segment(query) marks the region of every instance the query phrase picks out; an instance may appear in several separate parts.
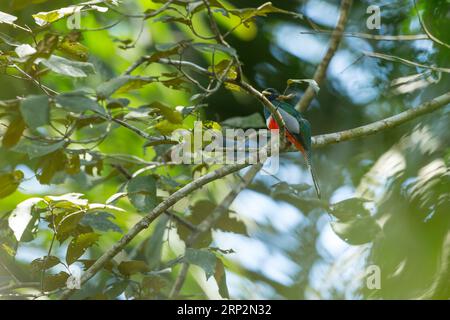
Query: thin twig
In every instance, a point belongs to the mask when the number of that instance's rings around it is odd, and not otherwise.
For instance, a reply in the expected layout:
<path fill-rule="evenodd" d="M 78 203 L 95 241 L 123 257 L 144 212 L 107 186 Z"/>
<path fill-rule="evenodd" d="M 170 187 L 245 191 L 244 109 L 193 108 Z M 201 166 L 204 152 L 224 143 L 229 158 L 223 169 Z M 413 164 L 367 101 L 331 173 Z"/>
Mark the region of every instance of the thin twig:
<path fill-rule="evenodd" d="M 417 7 L 416 0 L 413 0 L 416 13 L 418 17 L 419 22 L 422 28 L 428 37 L 429 39 L 438 44 L 444 46 L 448 48 L 450 48 L 450 45 L 446 43 L 445 43 L 437 38 L 430 32 L 422 18 L 419 12 Z"/>
<path fill-rule="evenodd" d="M 346 22 L 349 14 L 352 3 L 352 0 L 342 0 L 340 10 L 340 16 L 336 27 L 332 34 L 327 52 L 321 62 L 318 66 L 316 70 L 313 78 L 319 86 L 323 82 L 330 62 L 334 55 L 341 41 Z M 306 111 L 308 108 L 315 95 L 315 91 L 311 85 L 309 85 L 306 91 L 301 98 L 297 104 L 296 109 L 302 112 Z"/>
<path fill-rule="evenodd" d="M 426 34 L 410 35 L 374 35 L 365 33 L 355 32 L 343 32 L 340 34 L 344 37 L 350 37 L 366 39 L 370 40 L 385 41 L 405 41 L 426 40 L 430 40 Z M 311 31 L 303 31 L 299 34 L 332 34 L 334 30 L 323 30 L 319 30 Z"/>

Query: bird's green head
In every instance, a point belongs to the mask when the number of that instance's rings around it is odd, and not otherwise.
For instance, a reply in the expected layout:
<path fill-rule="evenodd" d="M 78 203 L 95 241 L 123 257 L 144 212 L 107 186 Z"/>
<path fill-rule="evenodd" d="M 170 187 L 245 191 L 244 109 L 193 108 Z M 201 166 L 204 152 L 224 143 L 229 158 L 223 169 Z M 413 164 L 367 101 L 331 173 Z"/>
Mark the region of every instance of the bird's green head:
<path fill-rule="evenodd" d="M 278 91 L 276 89 L 272 88 L 267 88 L 269 89 L 265 89 L 262 93 L 268 100 L 272 102 L 280 97 L 280 95 Z"/>

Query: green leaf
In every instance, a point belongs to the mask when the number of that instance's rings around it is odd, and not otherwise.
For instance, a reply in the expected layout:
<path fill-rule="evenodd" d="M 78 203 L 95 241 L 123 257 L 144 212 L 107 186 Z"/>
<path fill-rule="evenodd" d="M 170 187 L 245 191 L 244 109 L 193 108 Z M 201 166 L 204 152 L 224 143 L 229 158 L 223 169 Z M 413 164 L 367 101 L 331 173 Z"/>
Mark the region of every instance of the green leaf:
<path fill-rule="evenodd" d="M 25 140 L 12 149 L 16 152 L 27 153 L 30 159 L 38 158 L 53 153 L 58 150 L 63 148 L 67 142 L 61 141 L 49 144 L 41 142 L 28 140 Z"/>
<path fill-rule="evenodd" d="M 222 122 L 222 125 L 231 127 L 236 128 L 244 128 L 242 129 L 251 128 L 261 128 L 266 126 L 265 122 L 262 116 L 259 113 L 255 113 L 248 116 L 240 117 L 233 117 L 226 120 Z"/>
<path fill-rule="evenodd" d="M 105 12 L 109 9 L 98 5 L 105 1 L 98 1 L 94 0 L 75 5 L 69 6 L 46 12 L 40 12 L 31 16 L 34 18 L 36 24 L 42 27 L 55 22 L 63 18 L 70 16 L 83 10 L 88 9 L 95 10 L 99 12 Z"/>
<path fill-rule="evenodd" d="M 54 256 L 44 256 L 44 257 L 36 259 L 31 262 L 30 266 L 33 272 L 35 272 L 35 273 L 40 271 L 49 269 L 61 263 L 61 262 L 58 257 Z"/>
<path fill-rule="evenodd" d="M 148 176 L 138 176 L 133 178 L 129 181 L 127 189 L 129 198 L 132 204 L 140 211 L 149 211 L 153 209 L 157 204 L 157 195 L 156 197 L 157 188 L 155 178 L 150 175 Z"/>
<path fill-rule="evenodd" d="M 38 96 L 29 96 L 22 100 L 20 106 L 20 110 L 23 118 L 28 127 L 32 129 L 35 129 L 41 126 L 48 125 L 50 122 L 50 111 L 48 97 L 43 95 Z"/>
<path fill-rule="evenodd" d="M 66 261 L 69 265 L 73 263 L 84 254 L 87 249 L 96 243 L 100 235 L 96 233 L 84 233 L 86 234 L 81 234 L 75 238 L 69 244 L 66 256 Z"/>
<path fill-rule="evenodd" d="M 210 43 L 194 43 L 193 42 L 192 47 L 200 51 L 205 52 L 213 52 L 211 53 L 218 52 L 223 52 L 228 54 L 233 57 L 237 57 L 237 51 L 233 48 L 228 47 L 220 44 Z"/>
<path fill-rule="evenodd" d="M 91 63 L 69 60 L 65 58 L 53 55 L 52 55 L 47 59 L 40 58 L 36 59 L 36 63 L 39 63 L 50 69 L 52 71 L 59 74 L 72 77 L 86 77 L 90 74 L 95 74 L 95 70 L 93 65 Z"/>
<path fill-rule="evenodd" d="M 142 279 L 141 284 L 141 285 L 145 298 L 153 298 L 160 293 L 163 288 L 167 286 L 167 281 L 163 278 L 161 276 L 155 275 L 149 275 L 151 276 L 146 276 Z"/>
<path fill-rule="evenodd" d="M 159 219 L 151 236 L 146 241 L 144 249 L 144 256 L 147 263 L 151 269 L 155 269 L 159 267 L 161 260 L 162 249 L 164 241 L 164 236 L 169 218 L 167 215 L 162 215 Z"/>
<path fill-rule="evenodd" d="M 24 234 L 27 229 L 30 225 L 34 225 L 36 220 L 32 213 L 33 207 L 44 199 L 40 198 L 30 198 L 18 204 L 16 208 L 13 210 L 8 219 L 9 226 L 13 231 L 17 241 L 21 241 Z"/>
<path fill-rule="evenodd" d="M 149 107 L 159 114 L 161 115 L 167 120 L 172 123 L 176 124 L 180 124 L 183 122 L 183 118 L 181 113 L 174 109 L 160 102 L 156 101 L 150 104 Z"/>
<path fill-rule="evenodd" d="M 187 263 L 196 265 L 202 268 L 204 271 L 207 279 L 214 275 L 216 271 L 217 257 L 212 253 L 207 250 L 202 249 L 202 250 L 187 248 L 185 254 L 184 258 Z"/>
<path fill-rule="evenodd" d="M 131 260 L 129 261 L 123 261 L 119 264 L 118 269 L 120 273 L 126 276 L 129 276 L 138 273 L 145 273 L 150 271 L 150 269 L 144 261 L 135 260 Z"/>
<path fill-rule="evenodd" d="M 63 151 L 60 149 L 56 151 L 46 155 L 39 160 L 39 167 L 41 168 L 41 172 L 37 175 L 38 181 L 42 184 L 50 184 L 52 181 L 55 174 L 65 169 L 67 158 Z"/>
<path fill-rule="evenodd" d="M 126 289 L 130 282 L 129 280 L 119 280 L 121 281 L 117 281 L 110 285 L 105 292 L 105 295 L 111 300 L 116 298 L 123 293 Z"/>
<path fill-rule="evenodd" d="M 368 203 L 368 200 L 361 198 L 350 198 L 331 205 L 330 209 L 330 213 L 341 221 L 347 221 L 351 219 L 358 217 L 365 217 L 370 216 L 370 212 L 364 207 L 364 203 Z"/>
<path fill-rule="evenodd" d="M 43 280 L 43 290 L 47 292 L 55 290 L 65 286 L 68 278 L 69 278 L 69 274 L 65 272 L 61 271 L 61 272 L 55 275 L 46 275 Z"/>
<path fill-rule="evenodd" d="M 149 56 L 148 60 L 147 58 L 148 63 L 156 62 L 160 59 L 162 58 L 166 58 L 176 54 L 180 53 L 182 49 L 187 47 L 190 43 L 192 41 L 180 41 L 179 43 L 173 44 L 169 44 L 161 45 L 157 46 L 157 51 Z"/>
<path fill-rule="evenodd" d="M 20 117 L 14 117 L 16 118 L 12 119 L 10 123 L 6 132 L 3 137 L 2 144 L 5 148 L 10 148 L 14 146 L 19 142 L 26 127 L 24 120 Z"/>
<path fill-rule="evenodd" d="M 216 76 L 221 77 L 222 77 L 227 70 L 226 78 L 235 80 L 236 78 L 237 80 L 238 71 L 237 73 L 237 68 L 233 65 L 230 66 L 231 61 L 227 59 L 221 61 L 213 67 L 209 67 L 207 71 L 213 72 Z"/>
<path fill-rule="evenodd" d="M 105 110 L 94 100 L 91 99 L 80 92 L 73 92 L 59 95 L 55 98 L 56 102 L 62 107 L 68 111 L 77 113 L 81 113 L 87 111 L 93 111 L 101 114 L 105 114 Z"/>
<path fill-rule="evenodd" d="M 352 245 L 359 245 L 367 243 L 372 241 L 381 232 L 381 228 L 377 223 L 374 218 L 369 216 L 370 217 L 358 218 L 343 222 L 336 221 L 331 223 L 332 228 L 337 235 L 343 240 L 348 243 Z"/>
<path fill-rule="evenodd" d="M 244 235 L 248 235 L 247 230 L 245 223 L 233 217 L 230 217 L 229 213 L 225 214 L 224 213 L 213 227 L 215 229 L 219 229 L 226 232 L 231 232 Z"/>
<path fill-rule="evenodd" d="M 96 89 L 97 95 L 100 99 L 105 99 L 111 96 L 114 92 L 121 93 L 125 93 L 135 89 L 139 89 L 145 85 L 154 81 L 154 79 L 127 75 L 125 76 L 120 76 L 112 79 L 102 84 Z"/>
<path fill-rule="evenodd" d="M 58 47 L 59 50 L 63 52 L 67 55 L 76 60 L 81 61 L 87 61 L 89 52 L 88 48 L 82 44 L 78 42 L 69 35 L 64 38 L 60 43 Z"/>
<path fill-rule="evenodd" d="M 161 121 L 160 121 L 153 127 L 157 130 L 163 135 L 168 136 L 174 131 L 184 127 L 180 124 L 175 124 L 167 120 L 163 120 Z"/>
<path fill-rule="evenodd" d="M 228 299 L 230 298 L 226 281 L 226 275 L 224 266 L 222 260 L 217 258 L 216 265 L 216 267 L 214 275 L 216 281 L 219 288 L 219 293 L 223 299 L 224 298 Z"/>
<path fill-rule="evenodd" d="M 278 183 L 271 186 L 271 196 L 275 198 L 279 198 L 285 196 L 295 197 L 299 197 L 301 193 L 311 188 L 311 186 L 307 184 L 295 184 L 291 185 L 283 181 Z"/>
<path fill-rule="evenodd" d="M 190 222 L 194 225 L 198 225 L 208 217 L 212 213 L 216 206 L 213 202 L 206 200 L 200 200 L 195 203 L 190 209 L 191 215 L 184 219 Z M 212 237 L 211 230 L 208 230 L 200 235 L 197 240 L 193 245 L 194 248 L 203 248 L 209 245 L 212 241 Z M 177 223 L 177 232 L 180 238 L 184 241 L 186 241 L 191 233 L 191 230 L 185 226 L 181 223 Z"/>
<path fill-rule="evenodd" d="M 24 177 L 24 175 L 22 171 L 18 170 L 14 171 L 15 172 L 4 174 L 0 174 L 0 199 L 8 196 L 16 191 L 21 182 Z"/>
<path fill-rule="evenodd" d="M 122 232 L 121 228 L 111 221 L 110 219 L 115 217 L 111 214 L 106 212 L 97 212 L 93 213 L 88 213 L 81 219 L 80 223 L 84 225 L 89 226 L 96 230 L 106 232 L 111 230 L 119 233 L 123 233 Z"/>
<path fill-rule="evenodd" d="M 271 13 L 280 13 L 290 15 L 297 18 L 303 18 L 303 15 L 298 13 L 285 10 L 273 6 L 271 2 L 266 2 L 257 8 L 253 8 L 233 9 L 227 11 L 234 15 L 238 16 L 242 19 L 243 23 L 246 27 L 249 27 L 248 21 L 256 17 L 260 16 L 264 17 Z"/>

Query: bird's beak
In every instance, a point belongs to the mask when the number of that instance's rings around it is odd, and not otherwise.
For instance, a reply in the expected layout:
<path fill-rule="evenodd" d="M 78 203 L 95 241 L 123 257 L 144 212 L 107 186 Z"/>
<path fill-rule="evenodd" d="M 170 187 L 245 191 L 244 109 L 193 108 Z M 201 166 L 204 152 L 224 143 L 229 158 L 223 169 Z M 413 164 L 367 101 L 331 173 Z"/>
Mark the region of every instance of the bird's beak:
<path fill-rule="evenodd" d="M 264 90 L 263 92 L 262 90 L 262 95 L 266 96 L 270 96 L 271 94 L 271 92 Z"/>

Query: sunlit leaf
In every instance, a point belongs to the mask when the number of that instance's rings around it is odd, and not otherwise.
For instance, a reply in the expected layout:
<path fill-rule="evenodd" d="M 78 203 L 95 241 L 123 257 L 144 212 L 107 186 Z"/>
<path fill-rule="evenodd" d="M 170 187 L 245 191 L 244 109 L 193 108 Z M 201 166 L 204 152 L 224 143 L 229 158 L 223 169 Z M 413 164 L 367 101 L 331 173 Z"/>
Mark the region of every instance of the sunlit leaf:
<path fill-rule="evenodd" d="M 225 59 L 220 62 L 212 67 L 212 66 L 208 68 L 209 71 L 213 73 L 218 77 L 222 77 L 225 76 L 226 78 L 234 80 L 237 79 L 237 68 L 232 64 L 230 65 L 231 61 Z"/>
<path fill-rule="evenodd" d="M 36 49 L 31 46 L 27 44 L 23 44 L 17 47 L 16 47 L 15 51 L 18 57 L 21 58 L 25 58 L 34 54 L 37 52 Z"/>
<path fill-rule="evenodd" d="M 86 77 L 91 74 L 94 74 L 95 72 L 94 66 L 91 63 L 78 61 L 69 60 L 65 58 L 53 55 L 52 55 L 47 59 L 40 58 L 36 59 L 36 63 L 41 64 L 48 68 L 52 71 L 59 74 L 71 77 Z"/>
<path fill-rule="evenodd" d="M 69 208 L 73 206 L 80 206 L 84 207 L 88 204 L 88 200 L 80 198 L 84 196 L 84 194 L 78 193 L 69 193 L 59 196 L 45 196 L 44 199 L 48 202 L 52 204 L 53 206 L 58 207 Z"/>
<path fill-rule="evenodd" d="M 183 120 L 182 114 L 175 109 L 174 109 L 160 102 L 157 101 L 153 102 L 149 105 L 149 108 L 160 114 L 166 119 L 170 122 L 176 124 L 181 124 Z"/>
<path fill-rule="evenodd" d="M 44 199 L 40 198 L 30 198 L 18 204 L 10 215 L 8 219 L 9 226 L 13 231 L 17 241 L 21 241 L 23 235 L 28 226 L 35 223 L 35 218 L 32 213 L 33 207 Z"/>
<path fill-rule="evenodd" d="M 17 17 L 4 12 L 0 11 L 0 23 L 13 24 L 17 19 Z"/>

